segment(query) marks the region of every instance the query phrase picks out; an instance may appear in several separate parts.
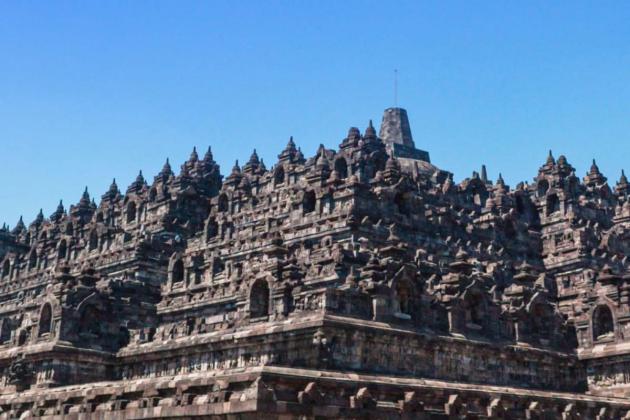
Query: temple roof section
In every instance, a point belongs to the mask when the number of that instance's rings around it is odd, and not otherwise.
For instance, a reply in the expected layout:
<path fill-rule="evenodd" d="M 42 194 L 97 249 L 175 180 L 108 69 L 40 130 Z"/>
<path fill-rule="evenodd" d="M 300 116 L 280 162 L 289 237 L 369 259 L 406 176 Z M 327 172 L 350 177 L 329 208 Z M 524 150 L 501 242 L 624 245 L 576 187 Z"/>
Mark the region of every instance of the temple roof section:
<path fill-rule="evenodd" d="M 430 163 L 429 153 L 423 150 L 417 149 L 413 140 L 407 113 L 406 109 L 394 107 L 386 109 L 384 112 L 379 135 L 387 147 L 388 153 L 397 158 L 404 158 L 418 160 Z"/>

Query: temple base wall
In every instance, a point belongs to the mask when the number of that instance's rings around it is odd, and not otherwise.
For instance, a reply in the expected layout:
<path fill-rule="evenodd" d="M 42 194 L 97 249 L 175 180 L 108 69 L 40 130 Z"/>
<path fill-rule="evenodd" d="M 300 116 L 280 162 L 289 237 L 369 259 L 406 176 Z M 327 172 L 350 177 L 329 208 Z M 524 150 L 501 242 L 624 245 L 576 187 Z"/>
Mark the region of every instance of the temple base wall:
<path fill-rule="evenodd" d="M 193 374 L 169 377 L 162 380 L 143 380 L 112 382 L 62 387 L 48 391 L 45 398 L 38 392 L 33 390 L 0 397 L 0 419 L 34 418 L 51 419 L 93 419 L 204 418 L 278 419 L 353 418 L 403 419 L 501 418 L 510 419 L 615 419 L 629 418 L 630 402 L 624 400 L 575 394 L 525 390 L 521 388 L 498 387 L 392 376 L 380 376 L 280 367 L 259 367 L 244 369 L 235 369 L 213 374 Z"/>

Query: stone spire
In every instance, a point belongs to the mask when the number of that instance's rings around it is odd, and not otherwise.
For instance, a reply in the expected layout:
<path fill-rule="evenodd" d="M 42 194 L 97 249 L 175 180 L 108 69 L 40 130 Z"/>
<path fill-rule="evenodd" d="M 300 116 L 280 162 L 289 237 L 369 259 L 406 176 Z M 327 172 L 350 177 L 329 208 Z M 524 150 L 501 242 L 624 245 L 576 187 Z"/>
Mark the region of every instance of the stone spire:
<path fill-rule="evenodd" d="M 397 159 L 392 156 L 388 156 L 388 159 L 386 163 L 385 168 L 383 175 L 385 181 L 389 183 L 393 183 L 397 181 L 400 177 L 400 165 Z"/>
<path fill-rule="evenodd" d="M 12 234 L 17 235 L 21 233 L 25 228 L 25 224 L 22 216 L 20 216 L 18 221 L 16 224 L 16 225 L 11 232 Z"/>
<path fill-rule="evenodd" d="M 56 222 L 60 220 L 63 216 L 65 212 L 65 211 L 62 200 L 60 200 L 58 205 L 55 211 L 51 214 L 50 219 L 51 221 Z"/>
<path fill-rule="evenodd" d="M 189 177 L 195 170 L 199 162 L 199 157 L 195 146 L 194 146 L 189 158 L 189 159 L 182 164 L 180 173 L 179 178 L 185 177 Z"/>
<path fill-rule="evenodd" d="M 361 135 L 360 130 L 356 127 L 350 127 L 348 134 L 348 139 L 353 141 L 357 141 L 360 139 Z"/>
<path fill-rule="evenodd" d="M 105 194 L 103 194 L 101 198 L 105 201 L 111 201 L 117 198 L 118 197 L 120 192 L 116 182 L 115 178 L 114 178 L 111 183 L 108 190 Z"/>
<path fill-rule="evenodd" d="M 92 203 L 88 190 L 87 186 L 86 186 L 81 198 L 76 206 L 70 206 L 70 213 L 73 218 L 79 219 L 81 223 L 86 223 L 92 218 L 93 212 L 96 207 Z"/>
<path fill-rule="evenodd" d="M 567 159 L 565 155 L 560 155 L 557 161 L 558 166 L 562 167 L 569 166 Z"/>
<path fill-rule="evenodd" d="M 139 172 L 136 178 L 135 183 L 144 185 L 145 181 L 144 177 L 143 176 L 142 170 L 139 170 Z"/>
<path fill-rule="evenodd" d="M 252 153 L 248 162 L 248 164 L 256 164 L 256 165 L 260 163 L 260 160 L 256 150 L 255 148 Z"/>
<path fill-rule="evenodd" d="M 213 164 L 214 162 L 212 151 L 210 146 L 209 146 L 207 151 L 204 156 L 203 160 L 204 162 L 209 164 Z"/>
<path fill-rule="evenodd" d="M 198 159 L 198 154 L 196 150 L 196 146 L 194 146 L 190 156 L 189 158 L 189 162 L 196 162 Z"/>
<path fill-rule="evenodd" d="M 248 161 L 243 167 L 243 172 L 246 173 L 253 173 L 257 171 L 260 166 L 260 160 L 256 150 L 255 148 Z"/>
<path fill-rule="evenodd" d="M 593 159 L 592 164 L 589 171 L 584 179 L 584 183 L 589 186 L 594 186 L 601 185 L 606 183 L 607 179 L 600 171 L 598 166 L 596 163 L 595 159 Z"/>
<path fill-rule="evenodd" d="M 294 160 L 297 153 L 297 149 L 295 144 L 294 141 L 293 136 L 290 136 L 290 138 L 287 145 L 283 151 L 278 155 L 278 157 L 281 162 L 285 162 L 292 161 Z"/>
<path fill-rule="evenodd" d="M 553 156 L 552 150 L 550 148 L 546 162 L 546 165 L 549 166 L 553 166 L 555 163 L 555 159 Z"/>
<path fill-rule="evenodd" d="M 592 164 L 590 168 L 590 174 L 597 175 L 601 174 L 600 173 L 599 167 L 597 166 L 596 161 L 594 158 L 592 161 Z"/>
<path fill-rule="evenodd" d="M 356 127 L 350 127 L 348 133 L 347 137 L 344 139 L 340 145 L 340 149 L 343 149 L 351 147 L 357 147 L 361 139 L 361 135 L 360 130 Z"/>
<path fill-rule="evenodd" d="M 231 172 L 229 176 L 225 179 L 225 184 L 234 186 L 238 185 L 242 177 L 241 168 L 240 168 L 238 160 L 236 160 Z"/>
<path fill-rule="evenodd" d="M 376 131 L 373 125 L 371 118 L 369 121 L 368 127 L 365 129 L 364 138 L 369 139 L 377 138 L 376 137 Z"/>
<path fill-rule="evenodd" d="M 415 149 L 407 113 L 405 109 L 401 108 L 389 108 L 384 111 L 383 119 L 381 124 L 379 137 L 388 145 L 395 143 Z"/>
<path fill-rule="evenodd" d="M 172 175 L 173 174 L 169 159 L 168 157 L 162 169 L 161 173 L 168 175 Z"/>
<path fill-rule="evenodd" d="M 416 149 L 412 136 L 409 122 L 406 110 L 402 108 L 387 108 L 383 115 L 379 136 L 386 146 L 388 153 L 394 157 L 411 159 L 424 161 L 430 163 L 429 153 L 422 150 Z"/>
<path fill-rule="evenodd" d="M 162 169 L 158 174 L 156 177 L 156 180 L 160 180 L 164 182 L 165 182 L 174 175 L 170 164 L 169 158 L 167 158 L 165 163 Z"/>
<path fill-rule="evenodd" d="M 177 180 L 181 181 L 182 179 L 186 179 L 190 178 L 191 172 L 191 162 L 187 162 L 181 166 L 181 170 Z"/>
<path fill-rule="evenodd" d="M 330 167 L 327 156 L 325 147 L 321 143 L 317 151 L 317 155 L 315 160 L 314 165 L 311 170 L 312 175 L 316 177 L 320 177 L 327 178 L 330 173 Z"/>
<path fill-rule="evenodd" d="M 138 193 L 142 191 L 144 187 L 145 183 L 145 180 L 143 175 L 142 170 L 140 170 L 136 178 L 132 184 L 130 184 L 129 188 L 128 186 L 127 193 L 131 192 L 135 192 Z"/>
<path fill-rule="evenodd" d="M 232 168 L 232 174 L 240 174 L 241 170 L 239 165 L 238 158 L 235 162 L 234 166 Z"/>
<path fill-rule="evenodd" d="M 212 195 L 218 191 L 221 187 L 222 179 L 219 166 L 214 160 L 211 147 L 208 147 L 207 151 L 201 161 L 199 161 L 196 167 L 197 173 L 204 181 L 198 183 L 196 188 L 200 191 L 206 191 L 207 194 Z"/>
<path fill-rule="evenodd" d="M 88 207 L 90 204 L 90 196 L 88 191 L 88 187 L 86 186 L 83 193 L 81 198 L 79 202 L 79 206 L 82 207 Z"/>
<path fill-rule="evenodd" d="M 620 178 L 616 185 L 615 189 L 618 194 L 623 195 L 627 195 L 630 191 L 630 185 L 627 178 L 624 170 L 622 169 Z"/>
<path fill-rule="evenodd" d="M 42 224 L 44 220 L 43 209 L 40 208 L 40 209 L 35 219 L 32 224 L 33 225 L 38 226 Z"/>
<path fill-rule="evenodd" d="M 298 148 L 296 153 L 295 156 L 295 162 L 298 163 L 303 163 L 305 162 L 305 158 L 301 148 Z"/>
<path fill-rule="evenodd" d="M 285 149 L 285 152 L 295 152 L 296 150 L 296 146 L 292 135 L 290 138 L 287 145 Z"/>

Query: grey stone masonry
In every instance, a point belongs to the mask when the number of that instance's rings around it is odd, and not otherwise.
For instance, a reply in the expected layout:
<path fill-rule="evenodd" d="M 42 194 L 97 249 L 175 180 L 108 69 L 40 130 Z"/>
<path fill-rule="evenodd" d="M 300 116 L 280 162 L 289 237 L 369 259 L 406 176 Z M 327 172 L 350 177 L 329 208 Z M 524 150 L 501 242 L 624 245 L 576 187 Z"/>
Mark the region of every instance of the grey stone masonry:
<path fill-rule="evenodd" d="M 582 180 L 564 156 L 549 155 L 531 182 L 509 187 L 501 176 L 491 183 L 485 169 L 456 184 L 451 173 L 430 165 L 428 154 L 415 148 L 405 110 L 386 109 L 379 137 L 371 122 L 363 132 L 352 126 L 335 151 L 321 145 L 312 157 L 305 157 L 292 138 L 269 169 L 254 151 L 244 165 L 235 164 L 224 178 L 209 148 L 201 157 L 195 148 L 176 173 L 168 160 L 152 181 L 140 173 L 124 191 L 114 181 L 97 202 L 86 189 L 76 203 L 66 208 L 62 202 L 48 218 L 40 211 L 32 222 L 0 227 L 0 419 L 128 419 L 132 418 L 349 419 L 630 419 L 630 186 L 625 174 L 611 186 L 595 162 Z"/>
<path fill-rule="evenodd" d="M 399 158 L 406 158 L 430 162 L 429 153 L 422 150 L 416 149 L 412 136 L 407 113 L 405 109 L 396 107 L 385 109 L 382 121 L 379 136 L 385 144 L 389 153 L 393 156 Z"/>

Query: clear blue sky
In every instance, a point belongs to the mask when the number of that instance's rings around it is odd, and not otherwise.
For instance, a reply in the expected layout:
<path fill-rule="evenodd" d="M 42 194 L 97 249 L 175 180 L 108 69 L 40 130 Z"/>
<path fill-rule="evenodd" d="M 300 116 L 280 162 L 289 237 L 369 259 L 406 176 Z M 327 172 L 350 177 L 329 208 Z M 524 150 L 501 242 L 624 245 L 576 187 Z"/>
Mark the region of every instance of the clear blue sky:
<path fill-rule="evenodd" d="M 607 177 L 616 182 L 622 167 L 630 168 L 630 1 L 446 2 L 343 1 L 228 1 L 184 2 L 136 1 L 68 2 L 10 1 L 0 2 L 0 220 L 14 225 L 20 213 L 30 223 L 41 206 L 48 217 L 61 197 L 66 205 L 77 202 L 85 185 L 99 198 L 113 178 L 125 189 L 141 168 L 151 181 L 168 156 L 177 169 L 195 145 L 204 151 L 210 144 L 225 175 L 236 160 L 245 161 L 255 147 L 270 167 L 291 134 L 309 157 L 320 143 L 336 148 L 351 125 L 364 129 L 370 117 L 379 125 L 383 108 L 393 105 L 393 68 L 399 69 L 399 105 L 408 109 L 416 145 L 429 151 L 435 164 L 454 173 L 459 181 L 485 162 L 493 179 L 500 170 L 510 185 L 533 178 L 549 149 L 566 154 L 582 177 L 594 156 Z"/>

